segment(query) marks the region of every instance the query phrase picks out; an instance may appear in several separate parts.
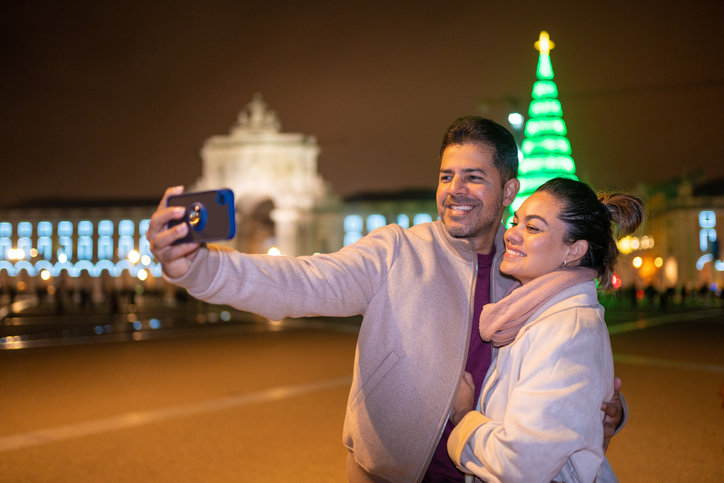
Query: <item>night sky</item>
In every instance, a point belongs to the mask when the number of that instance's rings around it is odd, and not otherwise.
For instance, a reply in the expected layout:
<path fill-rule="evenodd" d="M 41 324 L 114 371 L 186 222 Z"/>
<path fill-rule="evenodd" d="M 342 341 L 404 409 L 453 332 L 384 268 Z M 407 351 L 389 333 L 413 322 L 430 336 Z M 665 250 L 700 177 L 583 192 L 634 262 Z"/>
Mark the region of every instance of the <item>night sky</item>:
<path fill-rule="evenodd" d="M 153 2 L 5 2 L 0 12 L 0 155 L 2 166 L 0 205 L 41 197 L 156 197 L 168 186 L 193 183 L 201 174 L 200 147 L 209 136 L 227 134 L 241 110 L 258 91 L 280 118 L 283 130 L 316 136 L 321 149 L 319 172 L 343 196 L 365 191 L 435 187 L 439 145 L 446 127 L 459 115 L 480 114 L 504 123 L 516 100 L 527 113 L 538 53 L 533 47 L 541 30 L 547 30 L 556 45 L 551 57 L 579 176 L 598 189 L 634 189 L 639 182 L 657 183 L 700 170 L 709 178 L 724 176 L 722 141 L 724 102 L 724 1 L 664 2 L 486 2 L 269 2 L 164 0 Z"/>

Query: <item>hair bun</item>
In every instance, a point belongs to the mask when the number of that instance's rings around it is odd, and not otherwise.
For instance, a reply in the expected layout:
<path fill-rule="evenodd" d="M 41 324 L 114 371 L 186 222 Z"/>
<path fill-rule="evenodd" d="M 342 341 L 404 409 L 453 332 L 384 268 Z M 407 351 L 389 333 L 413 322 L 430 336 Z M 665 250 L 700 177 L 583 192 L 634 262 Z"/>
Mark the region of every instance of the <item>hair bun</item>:
<path fill-rule="evenodd" d="M 645 212 L 642 200 L 638 197 L 633 195 L 622 193 L 616 193 L 612 194 L 605 194 L 599 197 L 599 201 L 604 205 L 608 214 L 610 220 L 618 226 L 617 234 L 619 238 L 632 234 L 643 223 L 645 216 Z"/>

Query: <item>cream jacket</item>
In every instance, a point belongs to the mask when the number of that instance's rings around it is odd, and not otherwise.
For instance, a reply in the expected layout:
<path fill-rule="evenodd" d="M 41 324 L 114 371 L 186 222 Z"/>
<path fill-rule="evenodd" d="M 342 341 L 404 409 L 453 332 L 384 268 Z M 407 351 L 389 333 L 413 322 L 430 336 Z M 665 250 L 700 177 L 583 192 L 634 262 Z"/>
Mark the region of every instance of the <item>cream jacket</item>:
<path fill-rule="evenodd" d="M 441 221 L 404 229 L 396 225 L 385 226 L 336 253 L 294 258 L 247 255 L 212 245 L 200 251 L 186 276 L 170 281 L 187 288 L 192 296 L 214 303 L 226 304 L 276 320 L 286 317 L 364 315 L 358 339 L 352 385 L 345 418 L 343 438 L 358 466 L 384 480 L 407 483 L 421 481 L 449 415 L 465 365 L 471 329 L 474 287 L 477 274 L 477 255 L 470 242 L 449 237 Z M 513 281 L 500 273 L 499 268 L 504 250 L 502 224 L 496 236 L 496 254 L 491 273 L 491 300 L 498 301 Z"/>
<path fill-rule="evenodd" d="M 458 467 L 486 482 L 525 483 L 560 481 L 571 482 L 601 482 L 618 481 L 606 461 L 602 449 L 603 433 L 601 403 L 611 399 L 613 392 L 613 361 L 608 332 L 603 317 L 603 308 L 598 303 L 595 282 L 591 281 L 572 286 L 558 294 L 532 315 L 511 344 L 493 351 L 493 361 L 485 380 L 477 411 L 469 412 L 455 428 L 448 442 L 449 454 Z"/>

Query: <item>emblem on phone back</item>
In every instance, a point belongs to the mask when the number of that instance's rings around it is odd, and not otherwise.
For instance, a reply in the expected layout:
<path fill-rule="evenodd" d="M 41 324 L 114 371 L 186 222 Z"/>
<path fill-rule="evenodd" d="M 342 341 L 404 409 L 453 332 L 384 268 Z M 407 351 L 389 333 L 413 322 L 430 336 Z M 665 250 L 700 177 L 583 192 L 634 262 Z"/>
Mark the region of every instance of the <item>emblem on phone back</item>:
<path fill-rule="evenodd" d="M 173 220 L 167 224 L 169 228 L 185 222 L 189 227 L 189 232 L 183 239 L 177 240 L 174 244 L 193 242 L 203 242 L 216 240 L 231 239 L 235 234 L 235 209 L 233 193 L 229 188 L 209 191 L 187 193 L 168 197 L 167 206 L 182 206 L 187 210 L 181 219 Z"/>

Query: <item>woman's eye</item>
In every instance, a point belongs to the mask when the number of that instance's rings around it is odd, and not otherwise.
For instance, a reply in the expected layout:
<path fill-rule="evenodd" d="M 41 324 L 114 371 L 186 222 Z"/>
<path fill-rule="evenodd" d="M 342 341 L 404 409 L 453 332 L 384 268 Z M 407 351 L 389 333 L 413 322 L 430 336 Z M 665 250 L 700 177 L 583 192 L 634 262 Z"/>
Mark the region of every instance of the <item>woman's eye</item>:
<path fill-rule="evenodd" d="M 528 230 L 533 231 L 539 231 L 537 227 L 530 225 L 526 228 L 528 228 Z"/>

